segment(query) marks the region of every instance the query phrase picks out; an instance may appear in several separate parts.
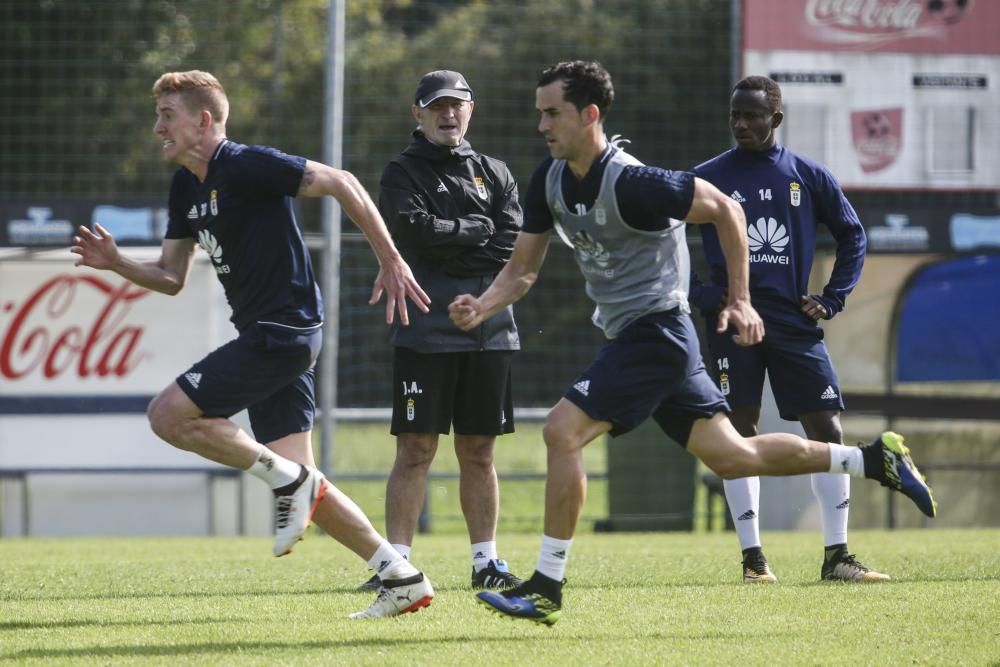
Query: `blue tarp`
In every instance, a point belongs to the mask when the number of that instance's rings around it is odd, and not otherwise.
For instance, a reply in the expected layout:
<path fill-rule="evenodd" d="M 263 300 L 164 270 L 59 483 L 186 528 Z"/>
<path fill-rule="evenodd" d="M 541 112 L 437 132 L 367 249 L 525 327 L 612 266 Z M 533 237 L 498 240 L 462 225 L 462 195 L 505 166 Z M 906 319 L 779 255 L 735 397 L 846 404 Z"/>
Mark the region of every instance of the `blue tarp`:
<path fill-rule="evenodd" d="M 897 381 L 1000 381 L 1000 255 L 976 255 L 956 258 L 924 268 L 913 282 L 904 299 L 898 331 L 897 368 Z"/>

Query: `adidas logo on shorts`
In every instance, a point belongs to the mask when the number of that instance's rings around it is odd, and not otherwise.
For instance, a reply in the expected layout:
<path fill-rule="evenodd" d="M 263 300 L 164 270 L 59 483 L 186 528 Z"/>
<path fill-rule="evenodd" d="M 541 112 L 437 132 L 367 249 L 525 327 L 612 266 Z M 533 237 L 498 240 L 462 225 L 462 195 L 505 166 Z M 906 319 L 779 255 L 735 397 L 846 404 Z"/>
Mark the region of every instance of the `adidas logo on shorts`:
<path fill-rule="evenodd" d="M 583 380 L 572 385 L 574 389 L 584 396 L 589 396 L 589 387 L 590 383 L 589 380 Z"/>
<path fill-rule="evenodd" d="M 200 382 L 202 378 L 202 374 L 194 372 L 189 372 L 184 375 L 185 379 L 191 384 L 193 388 L 198 389 Z"/>
<path fill-rule="evenodd" d="M 829 400 L 838 398 L 838 393 L 831 387 L 833 386 L 828 386 L 821 394 L 820 398 L 825 400 Z"/>

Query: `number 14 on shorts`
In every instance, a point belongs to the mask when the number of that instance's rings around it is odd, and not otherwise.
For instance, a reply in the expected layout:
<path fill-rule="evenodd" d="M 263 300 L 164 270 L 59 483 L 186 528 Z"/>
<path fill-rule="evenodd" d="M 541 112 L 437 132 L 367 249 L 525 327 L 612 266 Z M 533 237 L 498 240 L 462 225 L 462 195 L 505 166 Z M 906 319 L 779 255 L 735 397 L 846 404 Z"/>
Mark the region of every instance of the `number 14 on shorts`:
<path fill-rule="evenodd" d="M 728 357 L 722 357 L 717 360 L 717 363 L 719 371 L 719 384 L 721 392 L 725 395 L 729 395 L 730 391 L 729 376 L 726 371 L 729 369 L 729 362 Z"/>

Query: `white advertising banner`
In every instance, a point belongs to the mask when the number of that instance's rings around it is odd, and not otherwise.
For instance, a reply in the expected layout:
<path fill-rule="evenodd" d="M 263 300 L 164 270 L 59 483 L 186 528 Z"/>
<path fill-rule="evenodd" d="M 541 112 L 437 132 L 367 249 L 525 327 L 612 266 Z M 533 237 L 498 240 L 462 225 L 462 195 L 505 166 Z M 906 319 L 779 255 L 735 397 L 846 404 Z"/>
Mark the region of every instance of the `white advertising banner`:
<path fill-rule="evenodd" d="M 113 273 L 72 266 L 76 257 L 64 249 L 25 259 L 0 261 L 0 467 L 40 467 L 191 466 L 205 462 L 159 441 L 150 431 L 144 412 L 149 399 L 198 359 L 237 334 L 228 320 L 229 309 L 210 263 L 199 251 L 185 288 L 176 296 L 161 295 L 134 285 Z M 158 256 L 159 248 L 134 248 L 122 252 L 148 260 Z"/>
<path fill-rule="evenodd" d="M 782 143 L 827 165 L 846 187 L 862 189 L 1000 190 L 1000 153 L 992 148 L 1000 144 L 1000 38 L 1000 2 L 977 0 L 744 0 L 744 36 L 743 75 L 768 75 L 781 85 L 786 119 L 777 136 Z"/>

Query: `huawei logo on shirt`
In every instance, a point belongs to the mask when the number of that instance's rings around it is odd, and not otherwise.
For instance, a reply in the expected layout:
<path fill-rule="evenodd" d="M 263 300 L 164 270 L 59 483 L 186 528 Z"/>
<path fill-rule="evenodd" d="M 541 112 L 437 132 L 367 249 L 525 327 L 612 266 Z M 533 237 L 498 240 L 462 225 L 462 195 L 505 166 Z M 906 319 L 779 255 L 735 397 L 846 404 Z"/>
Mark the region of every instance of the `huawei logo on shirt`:
<path fill-rule="evenodd" d="M 223 264 L 223 249 L 216 238 L 206 229 L 202 229 L 198 234 L 198 243 L 211 259 L 215 270 L 217 274 L 230 274 L 231 270 L 228 264 Z"/>
<path fill-rule="evenodd" d="M 784 225 L 780 224 L 772 217 L 766 218 L 761 217 L 754 223 L 749 225 L 747 230 L 748 246 L 751 254 L 748 260 L 752 263 L 766 263 L 788 265 L 790 261 L 788 256 L 782 254 L 789 241 L 788 233 Z"/>

